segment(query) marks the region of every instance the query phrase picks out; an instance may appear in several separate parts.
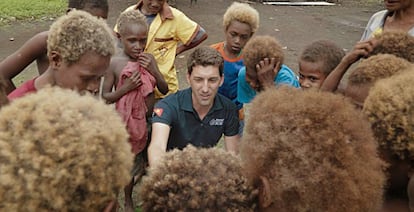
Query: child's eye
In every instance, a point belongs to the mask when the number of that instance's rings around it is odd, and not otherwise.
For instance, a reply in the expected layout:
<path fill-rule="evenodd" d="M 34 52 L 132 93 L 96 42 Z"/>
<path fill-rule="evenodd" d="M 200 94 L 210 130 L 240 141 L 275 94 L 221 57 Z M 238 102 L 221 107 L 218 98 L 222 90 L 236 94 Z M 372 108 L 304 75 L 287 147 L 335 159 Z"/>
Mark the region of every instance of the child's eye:
<path fill-rule="evenodd" d="M 314 77 L 309 77 L 309 79 L 313 82 L 318 80 L 318 78 Z"/>

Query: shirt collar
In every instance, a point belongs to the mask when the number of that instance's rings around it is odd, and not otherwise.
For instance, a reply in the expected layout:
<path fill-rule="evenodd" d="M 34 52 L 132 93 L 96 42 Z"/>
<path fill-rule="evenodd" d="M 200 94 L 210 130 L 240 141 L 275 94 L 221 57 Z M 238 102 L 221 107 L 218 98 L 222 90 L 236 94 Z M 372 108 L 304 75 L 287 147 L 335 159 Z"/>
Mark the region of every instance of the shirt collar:
<path fill-rule="evenodd" d="M 171 9 L 166 0 L 165 2 L 162 9 L 159 14 L 160 14 L 161 20 L 164 21 L 167 19 L 173 19 L 174 17 Z M 143 1 L 141 0 L 137 3 L 136 9 L 140 9 L 143 5 Z"/>

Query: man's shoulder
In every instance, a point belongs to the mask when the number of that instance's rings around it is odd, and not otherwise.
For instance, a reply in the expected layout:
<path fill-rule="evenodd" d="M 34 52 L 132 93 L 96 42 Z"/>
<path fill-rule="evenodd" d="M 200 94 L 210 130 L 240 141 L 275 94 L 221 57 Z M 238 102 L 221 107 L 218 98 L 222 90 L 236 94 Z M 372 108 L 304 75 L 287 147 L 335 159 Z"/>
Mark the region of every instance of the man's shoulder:
<path fill-rule="evenodd" d="M 223 95 L 219 93 L 218 92 L 216 97 L 218 101 L 219 100 L 222 105 L 224 109 L 229 110 L 237 110 L 237 107 L 235 103 L 228 98 Z"/>

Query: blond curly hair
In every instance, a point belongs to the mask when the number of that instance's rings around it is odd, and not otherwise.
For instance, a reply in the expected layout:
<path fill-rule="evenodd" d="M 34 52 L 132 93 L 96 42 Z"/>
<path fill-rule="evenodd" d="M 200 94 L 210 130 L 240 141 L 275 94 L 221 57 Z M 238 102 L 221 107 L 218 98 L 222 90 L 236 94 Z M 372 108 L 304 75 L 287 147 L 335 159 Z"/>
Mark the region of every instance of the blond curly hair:
<path fill-rule="evenodd" d="M 390 152 L 402 160 L 414 160 L 414 133 L 412 129 L 414 128 L 414 87 L 412 83 L 414 79 L 414 66 L 401 73 L 386 79 L 377 82 L 370 91 L 363 108 L 364 113 L 368 116 L 369 121 L 371 122 L 373 131 L 376 138 L 382 148 Z"/>
<path fill-rule="evenodd" d="M 374 48 L 370 55 L 382 54 L 392 54 L 405 59 L 411 62 L 414 62 L 414 37 L 406 32 L 390 31 L 392 32 L 384 32 L 375 37 L 378 39 L 378 44 Z"/>
<path fill-rule="evenodd" d="M 259 26 L 259 22 L 260 20 L 258 11 L 252 7 L 248 4 L 245 3 L 233 2 L 227 9 L 223 17 L 223 25 L 225 29 L 229 29 L 228 28 L 232 21 L 237 21 L 243 23 L 245 23 L 251 27 L 252 33 L 256 32 Z"/>
<path fill-rule="evenodd" d="M 99 19 L 84 11 L 77 10 L 73 10 L 66 15 L 64 15 L 59 18 L 51 25 L 48 36 L 47 44 L 48 56 L 54 51 L 60 54 L 64 62 L 70 65 L 77 62 L 86 52 L 93 52 L 102 56 L 112 56 L 115 51 L 115 45 L 111 30 L 103 19 Z"/>
<path fill-rule="evenodd" d="M 255 199 L 257 192 L 247 183 L 247 179 L 241 173 L 240 159 L 220 148 L 196 148 L 192 146 L 188 146 L 182 151 L 176 149 L 166 154 L 162 163 L 155 167 L 151 167 L 148 176 L 143 178 L 140 193 L 143 202 L 142 211 L 244 211 L 254 211 L 256 206 Z"/>
<path fill-rule="evenodd" d="M 148 27 L 145 16 L 138 10 L 129 10 L 121 13 L 117 20 L 118 31 L 121 35 L 122 34 L 125 32 L 127 26 L 131 23 L 138 24 L 143 26 Z"/>
<path fill-rule="evenodd" d="M 355 109 L 344 97 L 330 93 L 326 93 L 314 91 L 305 92 L 300 90 L 283 87 L 277 90 L 273 88 L 260 93 L 252 102 L 249 118 L 246 123 L 241 145 L 242 165 L 252 183 L 258 185 L 260 176 L 266 177 L 270 183 L 270 195 L 272 203 L 282 211 L 334 211 L 338 212 L 355 211 L 377 211 L 382 204 L 383 188 L 385 181 L 385 177 L 382 170 L 384 165 L 377 153 L 377 145 L 374 139 L 368 122 L 363 118 L 363 114 Z"/>
<path fill-rule="evenodd" d="M 52 88 L 44 88 L 37 92 L 15 100 L 0 110 L 0 174 L 0 211 L 100 211 L 112 200 L 116 199 L 117 192 L 130 181 L 129 171 L 132 167 L 133 156 L 128 143 L 128 135 L 122 120 L 113 108 L 97 100 L 91 96 L 80 96 L 74 91 L 61 89 L 56 86 Z"/>
<path fill-rule="evenodd" d="M 255 36 L 249 40 L 246 44 L 244 50 L 243 48 L 243 53 L 244 63 L 246 67 L 246 71 L 256 71 L 256 66 L 259 62 L 265 58 L 275 58 L 275 60 L 280 62 L 280 65 L 282 65 L 284 60 L 284 54 L 281 46 L 277 40 L 273 37 L 269 36 Z"/>
<path fill-rule="evenodd" d="M 360 85 L 368 83 L 373 83 L 380 79 L 386 78 L 391 76 L 413 65 L 411 63 L 404 59 L 391 54 L 379 54 L 370 57 L 360 62 L 354 70 L 349 74 L 348 79 L 348 83 L 351 85 Z"/>

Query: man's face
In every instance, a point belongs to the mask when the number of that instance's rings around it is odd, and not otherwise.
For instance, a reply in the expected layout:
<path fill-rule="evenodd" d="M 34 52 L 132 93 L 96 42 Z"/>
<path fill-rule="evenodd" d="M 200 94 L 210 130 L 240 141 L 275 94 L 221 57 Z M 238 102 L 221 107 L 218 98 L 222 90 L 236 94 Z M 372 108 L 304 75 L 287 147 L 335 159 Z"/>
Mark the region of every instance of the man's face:
<path fill-rule="evenodd" d="M 146 45 L 147 39 L 147 27 L 143 25 L 139 24 L 132 23 L 128 23 L 125 27 L 126 28 L 122 31 L 123 32 L 118 34 L 120 40 L 123 45 L 124 52 L 127 56 L 133 60 L 137 60 L 139 56 L 144 50 Z"/>
<path fill-rule="evenodd" d="M 246 44 L 247 42 L 251 37 L 253 33 L 249 25 L 248 24 L 237 21 L 232 21 L 225 31 L 226 45 L 226 47 L 227 51 L 234 55 L 239 55 L 242 50 Z"/>
<path fill-rule="evenodd" d="M 194 108 L 203 107 L 210 107 L 214 104 L 214 99 L 217 93 L 219 88 L 223 82 L 223 77 L 219 73 L 219 67 L 210 65 L 206 66 L 197 65 L 193 67 L 191 75 L 187 74 L 187 80 L 191 87 L 192 91 L 192 102 Z"/>
<path fill-rule="evenodd" d="M 326 77 L 323 73 L 322 70 L 323 64 L 321 61 L 317 62 L 311 62 L 303 60 L 299 60 L 299 80 L 301 88 L 305 90 L 310 89 L 319 89 Z"/>
<path fill-rule="evenodd" d="M 70 65 L 63 61 L 59 64 L 55 65 L 53 75 L 55 84 L 60 87 L 75 90 L 82 94 L 86 92 L 96 94 L 98 91 L 101 77 L 105 74 L 106 69 L 109 67 L 110 61 L 110 56 L 103 56 L 92 52 L 88 52 L 81 56 L 78 61 Z"/>
<path fill-rule="evenodd" d="M 167 1 L 165 0 L 143 0 L 143 4 L 142 9 L 144 10 L 144 14 L 147 15 L 154 15 L 160 12 L 162 9 L 163 4 Z"/>

